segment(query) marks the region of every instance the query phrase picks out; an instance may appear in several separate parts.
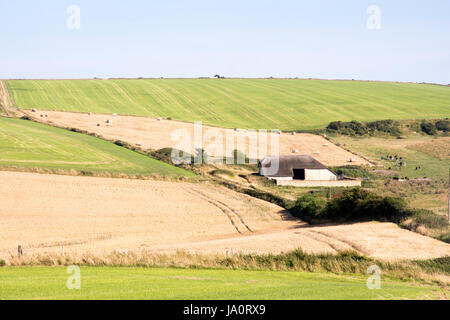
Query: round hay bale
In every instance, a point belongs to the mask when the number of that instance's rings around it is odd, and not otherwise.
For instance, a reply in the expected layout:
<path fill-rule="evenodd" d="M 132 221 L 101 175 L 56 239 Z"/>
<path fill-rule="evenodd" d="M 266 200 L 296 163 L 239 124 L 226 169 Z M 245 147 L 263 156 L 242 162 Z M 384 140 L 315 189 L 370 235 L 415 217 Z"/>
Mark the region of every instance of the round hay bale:
<path fill-rule="evenodd" d="M 34 108 L 33 107 L 32 112 L 36 112 L 38 111 Z"/>

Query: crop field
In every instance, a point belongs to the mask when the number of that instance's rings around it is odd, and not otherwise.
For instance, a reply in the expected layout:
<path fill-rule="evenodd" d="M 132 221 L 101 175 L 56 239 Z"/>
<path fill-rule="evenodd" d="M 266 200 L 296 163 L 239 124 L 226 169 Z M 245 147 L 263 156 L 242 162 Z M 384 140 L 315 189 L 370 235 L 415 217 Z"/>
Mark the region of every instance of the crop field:
<path fill-rule="evenodd" d="M 78 257 L 88 253 L 98 256 L 107 255 L 115 251 L 124 252 L 172 254 L 180 250 L 202 254 L 253 253 L 264 254 L 271 253 L 276 254 L 300 248 L 309 253 L 336 253 L 348 250 L 356 251 L 366 256 L 386 260 L 411 259 L 429 259 L 450 255 L 450 245 L 401 228 L 394 224 L 373 222 L 338 225 L 311 226 L 293 217 L 282 208 L 271 203 L 218 186 L 207 183 L 197 183 L 51 175 L 17 172 L 0 172 L 0 231 L 0 259 L 10 259 L 20 243 L 23 248 L 24 258 L 30 258 L 34 255 L 61 254 L 63 249 L 65 254 Z"/>
<path fill-rule="evenodd" d="M 230 128 L 235 127 L 240 128 L 294 130 L 320 128 L 332 121 L 395 119 L 444 118 L 450 116 L 450 88 L 446 86 L 404 83 L 349 81 L 268 79 L 161 79 L 107 80 L 97 79 L 93 80 L 15 80 L 7 81 L 8 88 L 16 106 L 23 109 L 38 108 L 45 110 L 106 113 L 112 113 L 156 117 L 170 117 L 177 120 L 190 121 L 202 121 L 207 124 Z"/>
<path fill-rule="evenodd" d="M 38 116 L 43 113 L 38 110 L 36 112 L 24 111 L 29 117 L 38 117 L 39 121 L 64 127 L 76 128 L 99 135 L 111 141 L 121 140 L 133 145 L 138 145 L 145 150 L 150 148 L 155 150 L 172 147 L 194 154 L 196 145 L 192 142 L 195 134 L 194 124 L 177 121 L 159 120 L 146 117 L 128 116 L 117 116 L 81 113 L 50 111 L 45 111 L 46 119 Z M 301 154 L 313 154 L 316 159 L 327 165 L 335 166 L 348 164 L 350 157 L 354 165 L 371 166 L 368 161 L 331 143 L 322 136 L 305 133 L 300 133 L 293 135 L 289 133 L 268 133 L 265 140 L 268 146 L 259 144 L 265 141 L 261 139 L 251 146 L 250 142 L 249 131 L 245 130 L 236 131 L 219 128 L 202 125 L 203 137 L 208 136 L 208 132 L 218 134 L 219 139 L 211 142 L 206 138 L 203 145 L 209 155 L 210 148 L 216 157 L 232 156 L 232 150 L 238 149 L 252 159 L 274 153 L 273 145 L 279 149 L 280 154 L 292 154 L 293 150 Z M 172 139 L 172 133 L 181 130 L 192 140 L 185 146 L 180 146 L 178 139 Z M 226 138 L 229 132 L 233 135 L 233 147 L 228 146 Z M 112 121 L 112 126 L 104 125 L 107 120 Z M 272 145 L 273 137 L 277 143 Z"/>
<path fill-rule="evenodd" d="M 66 285 L 69 275 L 66 267 L 8 267 L 0 269 L 0 299 L 148 299 L 178 299 L 182 300 L 201 299 L 277 299 L 289 300 L 294 299 L 437 299 L 445 297 L 444 289 L 431 285 L 424 286 L 382 277 L 380 290 L 369 290 L 366 285 L 367 277 L 355 275 L 348 276 L 320 273 L 225 270 L 199 270 L 164 268 L 88 267 L 81 267 L 80 290 L 69 290 Z"/>
<path fill-rule="evenodd" d="M 153 175 L 179 177 L 184 176 L 195 176 L 192 173 L 115 145 L 109 142 L 90 136 L 23 120 L 0 117 L 0 166 L 4 167 L 33 168 L 44 169 L 56 171 L 68 171 L 72 170 L 96 173 L 126 174 L 135 175 Z"/>

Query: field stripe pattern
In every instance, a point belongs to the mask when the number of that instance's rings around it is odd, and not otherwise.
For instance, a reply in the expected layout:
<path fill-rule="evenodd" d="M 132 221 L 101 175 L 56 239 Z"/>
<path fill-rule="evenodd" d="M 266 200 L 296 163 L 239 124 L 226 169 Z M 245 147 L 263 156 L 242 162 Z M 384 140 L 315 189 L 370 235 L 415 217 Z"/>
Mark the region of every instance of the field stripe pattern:
<path fill-rule="evenodd" d="M 234 127 L 260 129 L 276 129 L 287 130 L 310 129 L 322 127 L 333 121 L 398 119 L 444 118 L 450 116 L 450 87 L 446 86 L 408 83 L 278 79 L 156 79 L 103 80 L 12 80 L 7 82 L 17 106 L 24 109 L 37 108 L 48 110 L 83 112 L 112 113 L 156 117 L 170 117 L 174 119 L 192 122 L 200 120 L 207 124 L 230 128 Z"/>

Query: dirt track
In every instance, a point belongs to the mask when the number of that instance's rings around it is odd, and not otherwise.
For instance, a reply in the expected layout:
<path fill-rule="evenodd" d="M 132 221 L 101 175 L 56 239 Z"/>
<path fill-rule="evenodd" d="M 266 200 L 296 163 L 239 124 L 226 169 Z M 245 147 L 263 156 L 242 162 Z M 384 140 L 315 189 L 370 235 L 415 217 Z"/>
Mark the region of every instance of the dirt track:
<path fill-rule="evenodd" d="M 139 144 L 142 149 L 159 149 L 169 147 L 176 147 L 192 154 L 194 150 L 194 125 L 190 123 L 155 119 L 144 117 L 101 115 L 52 111 L 42 111 L 32 112 L 28 110 L 24 113 L 39 119 L 39 121 L 53 123 L 60 126 L 81 129 L 89 132 L 98 134 L 109 140 L 122 140 L 134 145 Z M 300 134 L 280 133 L 279 138 L 279 148 L 280 154 L 310 154 L 323 163 L 330 166 L 348 165 L 350 159 L 354 159 L 351 164 L 362 165 L 370 165 L 368 161 L 337 146 L 320 136 L 311 134 Z M 209 130 L 214 130 L 223 136 L 215 155 L 220 156 L 230 153 L 235 149 L 243 150 L 237 147 L 237 137 L 246 137 L 248 132 L 244 130 L 230 131 L 236 138 L 234 148 L 225 149 L 226 129 L 203 126 L 203 136 Z M 177 141 L 172 141 L 171 136 L 177 130 L 184 130 L 191 138 L 190 148 L 177 146 Z M 261 149 L 261 155 L 272 154 L 270 135 L 268 139 L 268 150 Z M 249 141 L 245 138 L 245 153 L 249 155 Z M 210 145 L 209 140 L 204 137 L 204 147 Z M 111 120 L 111 125 L 106 125 L 106 120 Z M 211 149 L 209 154 L 213 154 L 215 150 Z M 49 117 L 39 117 L 45 114 Z"/>
<path fill-rule="evenodd" d="M 313 253 L 328 252 L 333 253 L 343 250 L 352 249 L 369 256 L 388 260 L 399 259 L 422 259 L 450 255 L 450 245 L 400 228 L 391 223 L 365 223 L 349 225 L 312 227 L 292 218 L 280 207 L 214 185 L 171 182 L 64 176 L 12 172 L 0 172 L 0 258 L 7 258 L 16 253 L 18 244 L 23 246 L 26 255 L 38 253 L 60 253 L 63 245 L 65 253 L 74 255 L 88 253 L 103 255 L 115 250 L 144 250 L 167 253 L 182 249 L 202 253 L 248 252 L 269 253 L 278 253 L 300 248 Z"/>

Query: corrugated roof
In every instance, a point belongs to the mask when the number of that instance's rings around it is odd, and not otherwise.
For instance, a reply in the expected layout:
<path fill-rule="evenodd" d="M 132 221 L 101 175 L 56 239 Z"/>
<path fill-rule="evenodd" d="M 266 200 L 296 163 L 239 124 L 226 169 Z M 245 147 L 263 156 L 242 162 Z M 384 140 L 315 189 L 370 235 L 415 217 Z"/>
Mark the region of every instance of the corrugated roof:
<path fill-rule="evenodd" d="M 293 169 L 327 169 L 329 168 L 309 155 L 284 155 L 282 156 L 268 156 L 264 158 L 260 161 L 259 165 L 261 169 L 261 173 L 265 176 L 278 177 L 289 177 L 293 175 Z M 276 170 L 276 164 L 278 160 L 278 170 Z"/>

